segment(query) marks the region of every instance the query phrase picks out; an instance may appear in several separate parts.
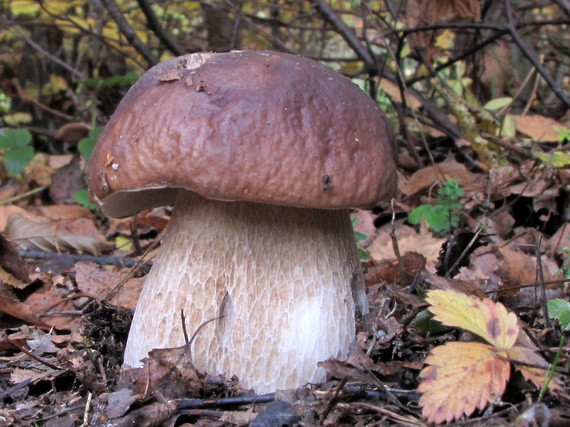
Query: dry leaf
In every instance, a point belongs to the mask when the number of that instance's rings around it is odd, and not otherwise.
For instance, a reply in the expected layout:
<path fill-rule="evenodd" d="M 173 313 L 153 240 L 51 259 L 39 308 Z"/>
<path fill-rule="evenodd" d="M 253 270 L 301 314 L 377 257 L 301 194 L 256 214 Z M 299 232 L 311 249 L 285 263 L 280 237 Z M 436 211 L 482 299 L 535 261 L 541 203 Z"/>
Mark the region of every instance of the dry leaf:
<path fill-rule="evenodd" d="M 511 115 L 514 120 L 518 131 L 530 137 L 535 141 L 548 142 L 556 142 L 558 138 L 559 130 L 565 128 L 563 125 L 550 118 L 538 115 Z"/>
<path fill-rule="evenodd" d="M 400 253 L 415 252 L 424 256 L 428 263 L 435 264 L 441 247 L 445 239 L 435 237 L 430 233 L 418 233 L 413 227 L 397 224 L 396 231 L 396 236 L 398 243 Z M 368 247 L 367 250 L 373 260 L 391 259 L 395 258 L 394 249 L 390 235 L 391 229 L 391 224 L 380 228 L 376 238 Z"/>
<path fill-rule="evenodd" d="M 457 181 L 462 188 L 468 190 L 473 188 L 477 175 L 467 170 L 464 164 L 453 161 L 436 164 L 436 166 L 431 166 L 421 169 L 413 174 L 408 180 L 399 180 L 399 188 L 404 194 L 409 195 L 413 194 L 439 181 L 453 179 Z"/>
<path fill-rule="evenodd" d="M 519 331 L 516 314 L 508 312 L 501 303 L 496 303 L 489 299 L 482 300 L 478 298 L 453 291 L 434 290 L 429 292 L 426 299 L 432 306 L 428 309 L 434 314 L 435 319 L 449 326 L 462 328 L 477 335 L 499 349 L 509 349 L 515 344 Z"/>
<path fill-rule="evenodd" d="M 423 407 L 422 414 L 430 422 L 439 423 L 452 421 L 465 415 L 470 416 L 477 408 L 482 409 L 499 398 L 504 391 L 510 374 L 510 363 L 504 360 L 507 353 L 491 346 L 479 343 L 470 343 L 450 342 L 445 345 L 434 348 L 426 361 L 430 366 L 426 367 L 420 374 L 422 382 L 418 388 L 418 392 L 423 393 L 419 405 Z"/>
<path fill-rule="evenodd" d="M 546 379 L 549 373 L 550 367 L 546 360 L 532 348 L 520 346 L 515 346 L 507 350 L 508 358 L 520 362 L 544 367 L 544 369 L 530 367 L 521 365 L 517 365 L 516 367 L 522 374 L 526 380 L 533 383 L 540 388 L 544 385 Z M 552 391 L 562 390 L 562 387 L 556 378 L 553 378 L 549 385 L 549 389 Z"/>
<path fill-rule="evenodd" d="M 76 252 L 93 254 L 97 254 L 107 249 L 111 249 L 113 245 L 98 238 L 82 235 L 68 233 L 60 228 L 54 227 L 48 224 L 34 222 L 19 214 L 13 214 L 8 219 L 4 232 L 7 238 L 20 244 L 26 247 L 33 245 L 45 251 L 52 252 Z"/>
<path fill-rule="evenodd" d="M 16 298 L 9 295 L 6 288 L 3 288 L 4 285 L 0 283 L 0 312 L 6 313 L 14 317 L 34 325 L 46 327 L 49 326 L 38 318 L 33 310 L 26 304 L 21 302 Z"/>

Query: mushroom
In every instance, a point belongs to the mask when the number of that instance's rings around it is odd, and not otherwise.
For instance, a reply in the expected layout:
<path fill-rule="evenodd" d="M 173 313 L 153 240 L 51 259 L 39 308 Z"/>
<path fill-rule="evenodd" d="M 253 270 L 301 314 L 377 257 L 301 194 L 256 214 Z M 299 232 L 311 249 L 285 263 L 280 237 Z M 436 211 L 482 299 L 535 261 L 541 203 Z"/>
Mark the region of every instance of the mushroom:
<path fill-rule="evenodd" d="M 313 60 L 288 54 L 260 51 L 238 51 L 226 53 L 197 53 L 175 58 L 159 64 L 147 71 L 124 97 L 99 138 L 88 167 L 90 194 L 108 217 L 127 217 L 145 209 L 175 203 L 159 252 L 138 301 L 125 352 L 124 363 L 137 367 L 151 349 L 185 345 L 180 313 L 183 309 L 189 334 L 198 331 L 190 349 L 195 367 L 211 374 L 237 375 L 242 386 L 262 393 L 325 381 L 325 371 L 316 364 L 329 358 L 345 358 L 355 334 L 355 313 L 367 313 L 368 305 L 348 207 L 370 207 L 390 197 L 396 190 L 395 148 L 387 120 L 378 105 L 346 77 Z"/>

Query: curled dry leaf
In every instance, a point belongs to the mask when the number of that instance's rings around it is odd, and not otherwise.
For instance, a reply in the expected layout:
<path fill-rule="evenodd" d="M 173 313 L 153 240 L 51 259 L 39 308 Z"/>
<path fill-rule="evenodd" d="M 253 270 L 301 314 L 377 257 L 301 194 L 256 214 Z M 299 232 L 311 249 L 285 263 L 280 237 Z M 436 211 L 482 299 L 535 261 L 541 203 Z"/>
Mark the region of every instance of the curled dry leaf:
<path fill-rule="evenodd" d="M 8 219 L 4 232 L 7 238 L 20 244 L 26 248 L 33 245 L 45 251 L 52 252 L 76 252 L 92 254 L 97 254 L 107 249 L 111 249 L 114 246 L 100 238 L 90 235 L 72 234 L 47 223 L 37 223 L 19 214 L 13 214 Z"/>

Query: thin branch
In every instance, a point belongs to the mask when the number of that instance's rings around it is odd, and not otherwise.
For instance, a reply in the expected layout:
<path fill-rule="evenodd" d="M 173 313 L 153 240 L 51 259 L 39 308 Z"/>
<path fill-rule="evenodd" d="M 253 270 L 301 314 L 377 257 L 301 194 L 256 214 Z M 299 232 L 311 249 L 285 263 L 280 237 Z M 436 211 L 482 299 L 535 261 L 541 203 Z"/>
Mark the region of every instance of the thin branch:
<path fill-rule="evenodd" d="M 177 56 L 185 55 L 185 51 L 177 44 L 175 40 L 171 38 L 169 34 L 163 28 L 147 0 L 136 0 L 147 19 L 149 27 L 163 44 L 168 49 Z"/>
<path fill-rule="evenodd" d="M 63 262 L 68 262 L 72 263 L 81 262 L 93 262 L 100 265 L 120 265 L 128 268 L 132 268 L 140 264 L 140 261 L 122 257 L 102 256 L 97 256 L 82 254 L 76 254 L 62 253 L 48 252 L 37 250 L 19 250 L 18 253 L 23 259 L 40 260 L 47 260 L 58 259 Z M 144 273 L 149 273 L 151 265 L 148 262 L 140 265 L 139 270 Z"/>
<path fill-rule="evenodd" d="M 535 251 L 536 260 L 537 264 L 537 282 L 540 287 L 541 295 L 541 304 L 544 317 L 544 323 L 547 330 L 551 328 L 550 319 L 548 313 L 548 309 L 546 289 L 542 265 L 541 250 L 541 245 L 542 237 L 538 235 Z"/>
<path fill-rule="evenodd" d="M 526 44 L 518 34 L 515 26 L 510 3 L 510 0 L 504 0 L 505 10 L 507 18 L 509 33 L 519 48 L 541 75 L 546 82 L 561 101 L 565 104 L 567 108 L 570 108 L 570 97 L 562 90 L 530 48 Z"/>
<path fill-rule="evenodd" d="M 364 63 L 366 67 L 371 74 L 377 74 L 378 69 L 377 66 L 376 61 L 372 54 L 365 48 L 351 28 L 350 28 L 343 22 L 329 5 L 324 0 L 311 0 L 311 3 L 327 22 L 332 25 L 335 29 Z"/>
<path fill-rule="evenodd" d="M 155 65 L 159 62 L 156 56 L 152 52 L 150 48 L 144 43 L 140 39 L 133 28 L 128 22 L 121 11 L 115 0 L 100 0 L 105 6 L 111 16 L 116 23 L 121 33 L 125 36 L 127 40 L 135 49 L 147 62 L 151 66 Z"/>
<path fill-rule="evenodd" d="M 75 69 L 68 64 L 61 60 L 44 49 L 28 37 L 17 27 L 12 27 L 18 35 L 24 39 L 27 44 L 35 50 L 39 52 L 44 56 L 53 62 L 59 65 L 66 70 L 80 79 L 84 79 L 85 75 L 81 72 Z"/>
<path fill-rule="evenodd" d="M 568 0 L 553 0 L 553 4 L 554 3 L 559 6 L 560 9 L 569 17 L 570 17 L 570 1 Z"/>

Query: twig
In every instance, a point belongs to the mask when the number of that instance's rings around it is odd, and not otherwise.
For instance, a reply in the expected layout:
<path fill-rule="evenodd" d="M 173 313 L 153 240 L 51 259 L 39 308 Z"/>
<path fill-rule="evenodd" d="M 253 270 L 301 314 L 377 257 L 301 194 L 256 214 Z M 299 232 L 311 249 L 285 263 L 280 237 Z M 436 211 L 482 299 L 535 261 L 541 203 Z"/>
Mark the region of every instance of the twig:
<path fill-rule="evenodd" d="M 126 276 L 107 294 L 104 300 L 108 300 L 112 298 L 122 287 L 130 278 L 134 276 L 135 272 L 141 269 L 143 266 L 148 264 L 148 262 L 143 263 L 142 260 L 147 256 L 149 252 L 153 250 L 160 241 L 160 239 L 156 239 L 149 247 L 142 256 L 141 260 L 137 261 L 135 265 L 134 265 Z"/>
<path fill-rule="evenodd" d="M 8 337 L 5 337 L 6 341 L 10 344 L 24 353 L 35 360 L 55 370 L 62 370 L 63 368 L 49 362 L 35 355 L 17 343 L 13 341 Z"/>
<path fill-rule="evenodd" d="M 391 199 L 391 208 L 392 212 L 391 221 L 391 228 L 390 235 L 392 243 L 393 250 L 395 255 L 397 259 L 400 272 L 403 282 L 405 282 L 407 278 L 407 274 L 406 273 L 405 268 L 401 254 L 399 248 L 399 246 L 396 234 L 396 230 L 395 221 L 396 217 L 394 203 L 394 199 Z"/>
<path fill-rule="evenodd" d="M 315 8 L 323 17 L 340 35 L 355 52 L 365 65 L 370 74 L 377 74 L 378 70 L 376 61 L 372 54 L 365 48 L 351 28 L 350 28 L 341 20 L 330 6 L 324 0 L 311 0 L 311 3 Z"/>
<path fill-rule="evenodd" d="M 183 309 L 181 309 L 180 312 L 181 322 L 183 334 L 184 336 L 185 344 L 187 344 L 189 343 L 189 339 L 186 326 L 186 320 Z"/>
<path fill-rule="evenodd" d="M 570 1 L 568 0 L 552 0 L 553 2 L 554 3 L 559 6 L 560 9 L 569 17 L 570 17 Z"/>
<path fill-rule="evenodd" d="M 528 159 L 535 160 L 539 159 L 530 151 L 523 148 L 517 146 L 506 141 L 504 141 L 490 134 L 484 132 L 479 134 L 483 139 L 487 140 L 492 143 L 500 146 L 510 151 L 520 155 Z"/>
<path fill-rule="evenodd" d="M 157 18 L 151 6 L 147 0 L 136 0 L 147 19 L 149 28 L 153 31 L 158 38 L 164 45 L 168 49 L 174 54 L 178 56 L 184 55 L 185 51 L 176 43 L 164 29 Z"/>
<path fill-rule="evenodd" d="M 85 75 L 81 72 L 72 67 L 68 64 L 61 60 L 44 49 L 28 37 L 16 26 L 11 28 L 17 33 L 19 37 L 23 38 L 26 43 L 35 50 L 41 53 L 45 57 L 57 64 L 75 76 L 81 79 L 85 79 Z"/>
<path fill-rule="evenodd" d="M 0 401 L 2 401 L 6 398 L 9 397 L 21 389 L 27 386 L 32 382 L 31 378 L 29 378 L 1 392 L 0 393 Z"/>
<path fill-rule="evenodd" d="M 548 307 L 547 302 L 546 287 L 544 279 L 541 256 L 541 246 L 542 236 L 539 235 L 537 240 L 535 252 L 536 259 L 537 265 L 537 281 L 540 287 L 541 293 L 541 302 L 544 319 L 545 328 L 549 330 L 551 326 L 550 319 L 548 315 Z"/>
<path fill-rule="evenodd" d="M 48 188 L 46 187 L 48 186 L 42 186 L 44 187 L 39 187 L 34 189 L 7 199 L 0 201 L 0 205 L 3 205 L 11 203 L 15 201 L 20 200 L 31 195 L 38 193 Z"/>
<path fill-rule="evenodd" d="M 473 237 L 469 243 L 465 248 L 460 255 L 453 264 L 447 271 L 444 277 L 447 278 L 451 275 L 451 273 L 455 270 L 462 260 L 466 257 L 470 250 L 473 245 L 474 245 L 483 229 L 481 226 L 476 232 Z"/>
<path fill-rule="evenodd" d="M 507 20 L 509 33 L 519 48 L 527 58 L 535 67 L 540 74 L 560 100 L 565 104 L 567 108 L 570 108 L 570 98 L 559 86 L 539 60 L 534 53 L 519 36 L 515 26 L 511 7 L 510 0 L 504 0 L 504 3 Z"/>
<path fill-rule="evenodd" d="M 82 254 L 76 254 L 62 253 L 48 252 L 37 250 L 19 250 L 18 253 L 22 258 L 32 260 L 47 260 L 58 259 L 64 262 L 74 263 L 79 262 L 93 262 L 100 265 L 121 265 L 127 268 L 139 267 L 138 269 L 145 274 L 150 270 L 152 263 L 148 261 L 142 265 L 140 261 L 124 257 L 102 256 L 97 256 Z"/>
<path fill-rule="evenodd" d="M 275 392 L 262 395 L 254 396 L 247 396 L 226 398 L 214 399 L 179 399 L 175 400 L 176 406 L 177 404 L 176 410 L 180 410 L 193 408 L 214 407 L 220 406 L 224 407 L 229 406 L 265 403 L 273 402 L 275 399 Z"/>
<path fill-rule="evenodd" d="M 333 397 L 328 401 L 327 405 L 320 418 L 320 424 L 323 425 L 326 419 L 329 414 L 334 408 L 340 400 L 340 395 L 346 384 L 348 380 L 348 377 L 344 377 L 340 382 L 335 391 Z"/>
<path fill-rule="evenodd" d="M 127 40 L 135 49 L 147 62 L 150 66 L 155 65 L 159 62 L 156 56 L 152 52 L 148 46 L 142 42 L 131 25 L 128 22 L 121 11 L 115 0 L 100 0 L 105 6 L 111 16 L 116 23 L 121 33 L 125 36 Z"/>
<path fill-rule="evenodd" d="M 85 406 L 83 417 L 83 422 L 80 427 L 84 426 L 88 426 L 89 417 L 89 413 L 91 405 L 93 393 L 92 392 L 88 392 L 87 400 Z"/>

